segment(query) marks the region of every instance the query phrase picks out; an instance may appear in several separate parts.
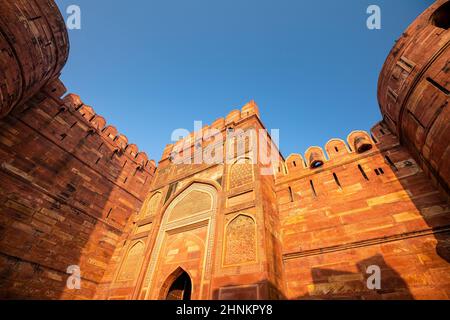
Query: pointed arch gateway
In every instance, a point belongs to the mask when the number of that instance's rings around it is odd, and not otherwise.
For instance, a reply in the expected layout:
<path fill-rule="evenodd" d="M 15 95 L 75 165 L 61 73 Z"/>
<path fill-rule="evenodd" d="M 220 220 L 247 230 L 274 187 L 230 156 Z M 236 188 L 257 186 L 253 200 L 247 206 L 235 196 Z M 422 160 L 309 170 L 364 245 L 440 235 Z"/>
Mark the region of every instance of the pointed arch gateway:
<path fill-rule="evenodd" d="M 175 196 L 163 209 L 163 216 L 155 245 L 152 251 L 150 260 L 141 290 L 143 299 L 158 299 L 162 300 L 171 299 L 181 300 L 186 299 L 206 299 L 211 295 L 208 285 L 211 274 L 211 252 L 213 247 L 215 223 L 217 208 L 217 194 L 220 187 L 212 182 L 196 181 L 188 185 Z M 169 274 L 167 272 L 175 269 L 175 271 Z"/>
<path fill-rule="evenodd" d="M 192 288 L 192 282 L 191 278 L 187 272 L 183 268 L 179 267 L 166 279 L 160 291 L 159 300 L 182 300 L 186 301 L 191 300 Z"/>

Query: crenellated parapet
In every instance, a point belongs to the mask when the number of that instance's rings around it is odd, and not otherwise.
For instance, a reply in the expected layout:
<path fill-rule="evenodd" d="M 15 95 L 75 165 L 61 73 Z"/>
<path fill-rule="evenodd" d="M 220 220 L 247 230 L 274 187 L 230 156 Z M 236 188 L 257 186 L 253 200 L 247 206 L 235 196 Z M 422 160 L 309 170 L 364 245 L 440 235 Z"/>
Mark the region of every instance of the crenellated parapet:
<path fill-rule="evenodd" d="M 148 158 L 147 154 L 144 152 L 140 152 L 137 146 L 128 142 L 128 138 L 124 135 L 119 133 L 116 127 L 112 125 L 108 125 L 103 117 L 99 115 L 97 115 L 92 107 L 84 104 L 81 100 L 79 96 L 73 94 L 69 94 L 63 98 L 65 106 L 79 113 L 84 119 L 89 126 L 88 133 L 91 134 L 96 134 L 101 137 L 108 144 L 112 147 L 112 154 L 105 154 L 104 157 L 110 157 L 115 156 L 124 157 L 136 165 L 136 169 L 146 171 L 150 174 L 154 173 L 156 169 L 155 161 Z"/>
<path fill-rule="evenodd" d="M 392 147 L 398 145 L 398 140 L 382 122 L 373 127 L 370 135 L 368 132 L 360 130 L 351 132 L 348 136 L 346 143 L 345 140 L 333 138 L 326 143 L 325 148 L 314 146 L 307 149 L 304 155 L 296 153 L 289 155 L 285 162 L 281 164 L 281 167 L 277 175 L 278 179 L 291 176 L 301 176 L 314 174 L 335 166 L 354 161 L 358 159 L 366 157 L 383 149 Z"/>
<path fill-rule="evenodd" d="M 0 6 L 0 118 L 4 117 L 15 107 L 26 101 L 34 95 L 48 83 L 58 77 L 68 57 L 69 45 L 65 23 L 54 1 L 50 0 L 5 1 L 1 0 Z"/>
<path fill-rule="evenodd" d="M 380 75 L 378 86 L 378 99 L 385 123 L 398 136 L 401 143 L 406 146 L 429 176 L 443 189 L 449 192 L 450 174 L 450 142 L 450 110 L 448 106 L 450 90 L 450 0 L 438 0 L 414 21 L 398 40 L 387 58 Z"/>
<path fill-rule="evenodd" d="M 199 131 L 190 133 L 189 135 L 173 144 L 168 144 L 164 150 L 161 159 L 161 161 L 169 159 L 176 146 L 183 146 L 183 149 L 195 148 L 197 146 L 206 147 L 211 141 L 213 136 L 219 132 L 224 134 L 228 130 L 232 130 L 236 124 L 237 125 L 244 120 L 254 116 L 259 118 L 260 114 L 258 105 L 252 100 L 241 108 L 232 111 L 224 118 L 218 118 L 209 125 L 204 125 Z"/>
<path fill-rule="evenodd" d="M 56 145 L 72 157 L 79 159 L 83 164 L 135 196 L 137 198 L 144 198 L 153 180 L 156 169 L 155 161 L 149 159 L 146 153 L 139 150 L 135 144 L 130 144 L 126 136 L 119 133 L 116 127 L 108 124 L 104 118 L 96 113 L 92 107 L 84 103 L 78 95 L 72 94 L 65 95 L 66 89 L 60 80 L 56 80 L 47 85 L 27 102 L 14 109 L 6 119 L 11 117 L 18 119 Z"/>

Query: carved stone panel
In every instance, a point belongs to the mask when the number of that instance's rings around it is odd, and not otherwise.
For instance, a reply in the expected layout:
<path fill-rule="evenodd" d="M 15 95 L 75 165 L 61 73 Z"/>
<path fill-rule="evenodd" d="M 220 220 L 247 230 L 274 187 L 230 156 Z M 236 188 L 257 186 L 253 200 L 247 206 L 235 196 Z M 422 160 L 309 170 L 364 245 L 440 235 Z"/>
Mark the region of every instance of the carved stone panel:
<path fill-rule="evenodd" d="M 212 209 L 212 198 L 209 193 L 197 190 L 194 190 L 189 193 L 176 204 L 170 213 L 168 221 L 170 222 L 181 219 L 186 218 L 195 214 L 207 211 Z"/>
<path fill-rule="evenodd" d="M 256 243 L 256 226 L 255 222 L 251 217 L 244 215 L 239 215 L 227 225 L 225 236 L 225 250 L 224 265 L 229 266 L 249 263 L 256 261 L 257 256 Z"/>
<path fill-rule="evenodd" d="M 240 161 L 232 165 L 230 172 L 229 185 L 229 189 L 231 189 L 251 183 L 254 179 L 253 172 L 253 167 L 249 160 L 245 158 L 245 161 Z"/>

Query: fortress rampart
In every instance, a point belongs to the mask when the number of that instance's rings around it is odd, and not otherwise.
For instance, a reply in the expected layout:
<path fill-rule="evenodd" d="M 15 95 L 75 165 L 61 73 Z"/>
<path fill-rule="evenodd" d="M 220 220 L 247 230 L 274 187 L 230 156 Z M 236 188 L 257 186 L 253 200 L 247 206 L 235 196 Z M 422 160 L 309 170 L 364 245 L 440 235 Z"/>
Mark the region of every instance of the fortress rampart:
<path fill-rule="evenodd" d="M 232 140 L 213 142 L 209 128 L 224 137 L 235 130 L 265 130 L 257 104 L 253 101 L 204 127 L 176 143 L 167 145 L 158 165 L 78 96 L 68 93 L 58 77 L 68 57 L 69 43 L 63 20 L 53 0 L 0 1 L 0 299 L 159 299 L 188 297 L 197 299 L 450 299 L 449 122 L 449 1 L 438 0 L 407 29 L 389 55 L 380 76 L 378 91 L 383 120 L 370 131 L 352 131 L 346 139 L 331 139 L 324 147 L 312 146 L 303 155 L 293 154 L 285 159 L 277 150 L 276 161 L 265 164 L 251 162 L 254 146 L 244 143 L 244 153 L 231 163 L 179 165 L 173 162 L 173 152 L 179 143 L 188 151 L 186 158 L 217 143 L 224 153 L 237 146 Z M 78 266 L 81 272 L 81 290 L 73 290 L 66 285 L 69 266 Z M 372 290 L 366 286 L 370 266 L 379 266 L 382 276 L 381 289 Z M 190 290 L 180 291 L 176 285 L 181 279 Z M 271 136 L 261 138 L 263 144 L 272 144 Z M 262 174 L 262 169 L 271 169 L 272 174 Z"/>

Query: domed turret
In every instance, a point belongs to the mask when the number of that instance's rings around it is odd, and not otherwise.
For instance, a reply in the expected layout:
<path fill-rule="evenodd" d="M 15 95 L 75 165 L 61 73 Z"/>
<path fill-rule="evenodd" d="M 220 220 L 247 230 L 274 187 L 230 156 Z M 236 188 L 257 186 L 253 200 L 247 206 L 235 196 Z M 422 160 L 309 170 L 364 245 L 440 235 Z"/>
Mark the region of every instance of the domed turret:
<path fill-rule="evenodd" d="M 29 0 L 25 1 L 0 1 L 0 10 L 1 14 L 0 27 L 0 118 L 4 117 L 16 106 L 26 101 L 39 91 L 43 86 L 58 77 L 68 57 L 69 47 L 68 36 L 64 21 L 54 1 L 46 1 Z"/>
<path fill-rule="evenodd" d="M 397 134 L 402 144 L 406 146 L 421 165 L 445 190 L 449 190 L 450 174 L 450 119 L 450 110 L 448 104 L 450 89 L 450 33 L 449 28 L 450 18 L 450 0 L 438 0 L 420 16 L 413 23 L 405 32 L 397 42 L 387 59 L 380 76 L 378 88 L 378 99 L 385 123 L 391 131 Z"/>

